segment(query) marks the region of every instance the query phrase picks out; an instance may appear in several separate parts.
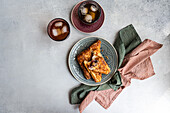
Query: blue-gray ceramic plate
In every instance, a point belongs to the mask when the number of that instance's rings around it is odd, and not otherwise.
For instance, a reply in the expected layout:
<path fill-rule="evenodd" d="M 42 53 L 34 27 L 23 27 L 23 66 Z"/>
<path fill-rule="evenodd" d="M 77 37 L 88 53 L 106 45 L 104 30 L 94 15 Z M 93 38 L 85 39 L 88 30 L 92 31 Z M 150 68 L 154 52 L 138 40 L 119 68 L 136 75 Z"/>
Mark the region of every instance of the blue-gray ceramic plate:
<path fill-rule="evenodd" d="M 92 86 L 100 85 L 105 83 L 110 80 L 113 76 L 116 70 L 117 70 L 118 62 L 118 58 L 117 53 L 115 49 L 112 44 L 111 44 L 107 41 L 105 39 L 94 36 L 90 36 L 92 37 L 87 37 L 80 40 L 73 46 L 70 52 L 68 60 L 68 64 L 71 72 L 74 77 L 80 82 L 87 85 Z M 81 69 L 81 68 L 76 59 L 76 56 L 82 52 L 82 51 L 86 49 L 92 44 L 98 40 L 102 41 L 101 42 L 101 53 L 103 57 L 109 66 L 111 70 L 111 71 L 108 75 L 102 74 L 102 78 L 101 82 L 97 82 L 97 83 L 92 79 L 88 79 L 88 80 L 84 77 L 83 72 Z"/>

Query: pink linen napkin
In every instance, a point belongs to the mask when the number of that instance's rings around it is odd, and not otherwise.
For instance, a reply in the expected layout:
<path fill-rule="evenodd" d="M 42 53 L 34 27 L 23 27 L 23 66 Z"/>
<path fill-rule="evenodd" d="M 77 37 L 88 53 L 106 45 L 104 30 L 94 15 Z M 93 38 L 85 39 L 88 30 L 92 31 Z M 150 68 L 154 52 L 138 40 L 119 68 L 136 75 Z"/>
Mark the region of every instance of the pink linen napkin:
<path fill-rule="evenodd" d="M 117 70 L 121 73 L 122 85 L 117 91 L 115 91 L 112 89 L 105 90 L 99 91 L 90 91 L 90 92 L 82 102 L 79 107 L 79 109 L 80 113 L 84 112 L 83 111 L 88 105 L 90 103 L 95 99 L 98 103 L 106 109 L 108 108 L 122 91 L 124 88 L 130 85 L 131 81 L 132 78 L 142 80 L 152 76 L 155 74 L 154 71 L 152 63 L 150 57 L 153 54 L 162 47 L 162 44 L 160 44 L 151 40 L 147 39 L 146 39 L 137 47 L 130 53 L 126 55 L 123 61 L 121 68 L 120 68 Z"/>

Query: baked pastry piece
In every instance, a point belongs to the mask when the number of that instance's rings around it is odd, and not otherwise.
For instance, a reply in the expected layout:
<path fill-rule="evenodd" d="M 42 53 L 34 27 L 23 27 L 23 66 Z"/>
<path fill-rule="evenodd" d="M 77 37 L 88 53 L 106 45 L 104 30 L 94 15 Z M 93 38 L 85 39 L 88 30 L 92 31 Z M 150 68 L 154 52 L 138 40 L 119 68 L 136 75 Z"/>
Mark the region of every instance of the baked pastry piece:
<path fill-rule="evenodd" d="M 77 60 L 79 64 L 82 69 L 83 72 L 86 79 L 90 79 L 91 78 L 90 74 L 86 69 L 84 66 L 83 62 L 85 61 L 89 61 L 91 58 L 92 53 L 91 52 L 89 47 L 88 49 L 87 49 L 83 51 L 77 56 Z"/>
<path fill-rule="evenodd" d="M 91 62 L 85 61 L 84 60 L 84 64 L 86 68 L 91 75 L 94 81 L 96 82 L 100 82 L 102 78 L 102 73 L 97 72 L 93 72 L 95 71 L 89 69 L 89 67 L 91 64 Z"/>
<path fill-rule="evenodd" d="M 91 61 L 87 62 L 84 61 L 84 63 L 87 63 L 86 69 L 87 68 L 95 72 L 101 73 L 104 74 L 109 74 L 110 73 L 110 69 L 108 65 L 105 61 L 101 54 L 102 53 L 97 53 L 94 51 Z"/>
<path fill-rule="evenodd" d="M 100 52 L 101 42 L 99 39 L 98 41 L 94 43 L 87 49 L 81 52 L 77 57 L 77 59 L 84 73 L 84 77 L 85 75 L 86 79 L 90 79 L 91 77 L 93 78 L 95 82 L 100 82 L 102 78 L 102 74 L 108 74 L 110 73 L 110 69 L 108 65 L 105 61 Z"/>

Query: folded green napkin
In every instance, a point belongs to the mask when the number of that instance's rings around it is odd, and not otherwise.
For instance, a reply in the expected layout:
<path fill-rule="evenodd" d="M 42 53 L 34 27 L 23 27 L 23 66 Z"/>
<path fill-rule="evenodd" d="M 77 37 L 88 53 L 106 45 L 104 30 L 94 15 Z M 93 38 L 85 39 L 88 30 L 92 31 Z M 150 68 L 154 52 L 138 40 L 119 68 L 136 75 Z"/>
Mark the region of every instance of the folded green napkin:
<path fill-rule="evenodd" d="M 139 36 L 133 26 L 134 25 L 128 25 L 128 26 L 124 28 L 119 31 L 118 36 L 115 41 L 114 46 L 117 51 L 118 55 L 118 68 L 120 67 L 126 54 L 128 53 L 138 46 L 141 42 L 141 40 Z M 104 90 L 112 88 L 113 89 L 116 91 L 121 85 L 121 79 L 119 71 L 117 71 L 111 79 L 106 83 L 102 85 L 96 86 L 89 86 L 82 84 L 78 87 L 74 88 L 71 93 L 71 97 L 70 102 L 72 104 L 80 104 L 82 101 L 90 91 L 98 90 Z"/>

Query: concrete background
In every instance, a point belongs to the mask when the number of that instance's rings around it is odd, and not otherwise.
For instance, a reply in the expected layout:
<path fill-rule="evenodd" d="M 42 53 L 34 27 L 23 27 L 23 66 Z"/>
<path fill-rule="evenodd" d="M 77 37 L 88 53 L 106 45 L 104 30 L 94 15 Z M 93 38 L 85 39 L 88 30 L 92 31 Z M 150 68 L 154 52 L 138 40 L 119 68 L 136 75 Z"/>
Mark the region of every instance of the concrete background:
<path fill-rule="evenodd" d="M 159 112 L 167 113 L 170 111 L 170 0 L 98 0 L 98 2 L 104 9 L 106 17 L 103 26 L 96 32 L 89 34 L 85 34 L 78 31 L 73 27 L 70 21 L 70 12 L 73 7 L 79 0 L 0 0 L 0 113 L 78 113 L 78 105 L 70 105 L 69 100 L 69 93 L 71 89 L 81 84 L 73 78 L 68 69 L 67 64 L 67 56 L 72 46 L 80 39 L 87 36 L 94 35 L 100 36 L 108 40 L 112 43 L 114 42 L 116 33 L 122 28 L 130 24 L 134 25 L 142 40 L 148 38 L 164 45 L 160 50 L 151 57 L 154 67 L 156 75 L 143 81 L 137 80 L 132 80 L 132 84 L 121 93 L 113 103 L 110 108 L 106 110 L 100 106 L 97 102 L 93 101 L 85 110 L 83 113 L 161 113 Z M 49 38 L 46 32 L 46 28 L 49 21 L 57 17 L 64 18 L 69 22 L 71 29 L 71 34 L 67 40 L 60 42 L 55 42 Z"/>

